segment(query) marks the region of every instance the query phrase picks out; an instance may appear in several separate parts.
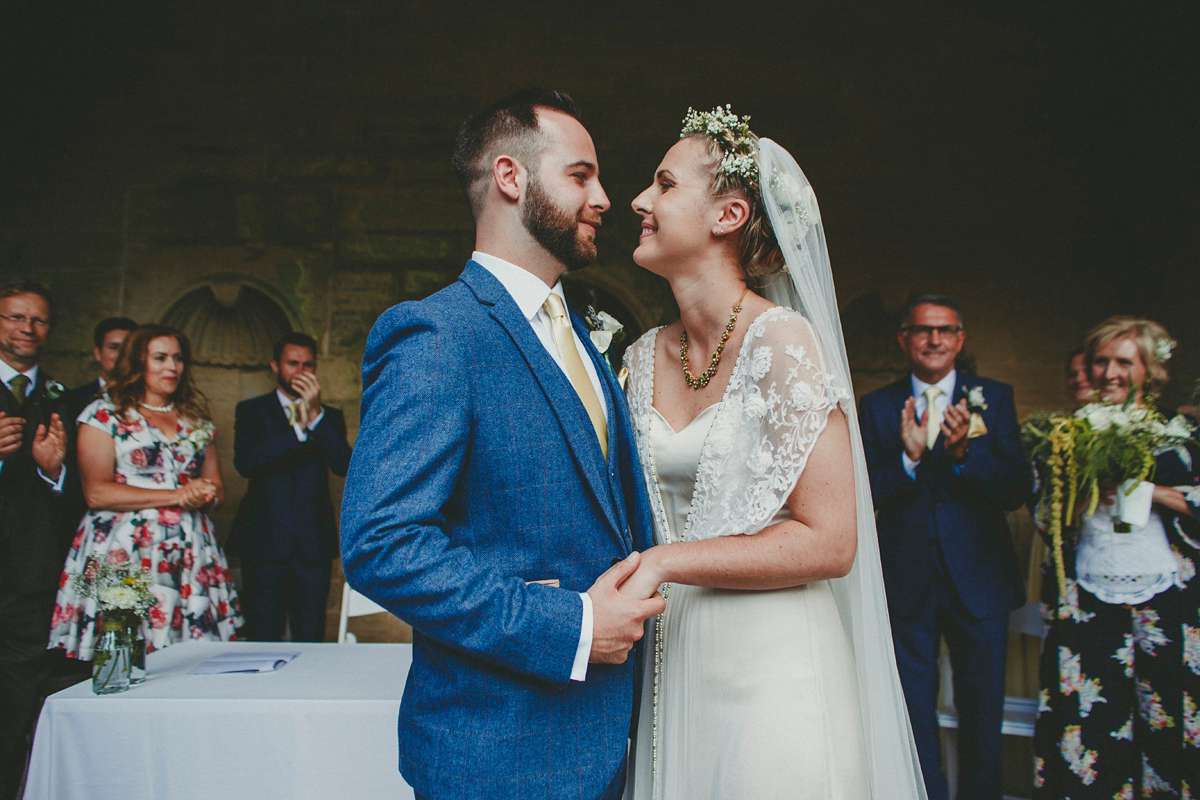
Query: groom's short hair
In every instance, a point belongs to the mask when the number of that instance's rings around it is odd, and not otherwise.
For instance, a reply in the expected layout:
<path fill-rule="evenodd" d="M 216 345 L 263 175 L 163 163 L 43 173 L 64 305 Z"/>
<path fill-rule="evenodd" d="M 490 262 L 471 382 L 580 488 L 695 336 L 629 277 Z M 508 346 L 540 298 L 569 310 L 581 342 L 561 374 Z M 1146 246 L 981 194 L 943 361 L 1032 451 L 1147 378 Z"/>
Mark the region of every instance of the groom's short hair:
<path fill-rule="evenodd" d="M 574 100 L 564 92 L 537 86 L 527 86 L 501 98 L 468 118 L 461 126 L 456 137 L 452 161 L 453 168 L 466 194 L 473 214 L 478 217 L 486 193 L 484 179 L 491 175 L 491 164 L 498 155 L 507 154 L 518 160 L 531 172 L 535 172 L 537 158 L 543 147 L 544 137 L 539 127 L 536 109 L 542 107 L 562 112 L 582 122 L 582 114 Z"/>

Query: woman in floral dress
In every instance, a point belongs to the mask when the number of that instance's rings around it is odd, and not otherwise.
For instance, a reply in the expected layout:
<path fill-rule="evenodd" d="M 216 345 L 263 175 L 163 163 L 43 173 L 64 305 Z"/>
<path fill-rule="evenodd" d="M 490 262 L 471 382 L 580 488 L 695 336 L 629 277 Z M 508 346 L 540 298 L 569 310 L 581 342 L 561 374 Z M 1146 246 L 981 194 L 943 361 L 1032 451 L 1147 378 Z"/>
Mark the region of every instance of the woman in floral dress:
<path fill-rule="evenodd" d="M 1067 597 L 1060 597 L 1052 563 L 1043 580 L 1043 613 L 1049 628 L 1041 656 L 1039 711 L 1035 736 L 1035 798 L 1121 800 L 1200 797 L 1200 579 L 1195 578 L 1200 551 L 1200 459 L 1200 450 L 1189 444 L 1187 448 L 1157 454 L 1151 520 L 1129 536 L 1161 523 L 1161 532 L 1137 541 L 1137 553 L 1116 553 L 1133 542 L 1102 533 L 1091 541 L 1064 536 Z M 1165 364 L 1175 343 L 1157 322 L 1116 316 L 1090 332 L 1085 347 L 1091 382 L 1103 401 L 1121 404 L 1133 390 L 1138 404 L 1167 380 Z M 1133 554 L 1144 563 L 1161 563 L 1161 575 L 1118 574 Z M 1075 565 L 1082 550 L 1085 565 L 1108 562 L 1114 575 L 1086 569 L 1080 578 Z M 1106 560 L 1104 547 L 1115 548 Z"/>
<path fill-rule="evenodd" d="M 66 561 L 55 608 L 49 647 L 63 647 L 69 657 L 90 661 L 97 633 L 95 600 L 82 597 L 73 587 L 73 578 L 83 572 L 90 556 L 106 557 L 113 564 L 135 560 L 151 572 L 156 601 L 143 628 L 149 651 L 186 639 L 231 640 L 242 621 L 227 562 L 205 510 L 218 505 L 225 495 L 205 399 L 192 382 L 189 341 L 181 332 L 152 324 L 137 329 L 125 341 L 107 395 L 91 403 L 79 416 L 78 463 L 89 512 L 83 517 Z"/>

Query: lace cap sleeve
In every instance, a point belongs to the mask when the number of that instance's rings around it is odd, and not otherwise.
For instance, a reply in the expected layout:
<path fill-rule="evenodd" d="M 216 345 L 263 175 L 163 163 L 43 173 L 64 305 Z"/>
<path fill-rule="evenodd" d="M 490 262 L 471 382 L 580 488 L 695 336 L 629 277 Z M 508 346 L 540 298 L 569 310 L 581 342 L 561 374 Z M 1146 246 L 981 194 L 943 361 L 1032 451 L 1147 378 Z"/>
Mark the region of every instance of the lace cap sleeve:
<path fill-rule="evenodd" d="M 852 398 L 846 387 L 826 367 L 826 359 L 812 327 L 803 317 L 787 309 L 775 308 L 763 313 L 752 323 L 742 344 L 738 365 L 714 422 L 700 462 L 689 537 L 699 539 L 723 535 L 759 532 L 784 505 L 834 407 Z"/>
<path fill-rule="evenodd" d="M 117 430 L 117 423 L 115 411 L 115 407 L 108 398 L 104 397 L 94 400 L 78 415 L 77 422 L 87 424 L 102 431 L 115 438 Z"/>

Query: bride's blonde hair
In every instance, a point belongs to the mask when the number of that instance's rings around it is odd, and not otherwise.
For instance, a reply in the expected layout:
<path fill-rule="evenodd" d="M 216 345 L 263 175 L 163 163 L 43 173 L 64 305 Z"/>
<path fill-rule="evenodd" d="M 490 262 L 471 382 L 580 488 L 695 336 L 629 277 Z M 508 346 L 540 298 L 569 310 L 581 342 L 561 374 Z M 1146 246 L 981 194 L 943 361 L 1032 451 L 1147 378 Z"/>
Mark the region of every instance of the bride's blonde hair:
<path fill-rule="evenodd" d="M 689 133 L 684 136 L 704 143 L 709 155 L 708 167 L 712 175 L 709 194 L 714 198 L 736 195 L 745 199 L 749 207 L 747 222 L 733 235 L 741 267 L 749 283 L 754 286 L 762 286 L 767 284 L 785 268 L 784 257 L 776 241 L 775 234 L 762 201 L 757 182 L 738 172 L 720 169 L 726 153 L 717 140 L 702 133 Z M 758 137 L 751 132 L 750 136 L 756 145 Z"/>

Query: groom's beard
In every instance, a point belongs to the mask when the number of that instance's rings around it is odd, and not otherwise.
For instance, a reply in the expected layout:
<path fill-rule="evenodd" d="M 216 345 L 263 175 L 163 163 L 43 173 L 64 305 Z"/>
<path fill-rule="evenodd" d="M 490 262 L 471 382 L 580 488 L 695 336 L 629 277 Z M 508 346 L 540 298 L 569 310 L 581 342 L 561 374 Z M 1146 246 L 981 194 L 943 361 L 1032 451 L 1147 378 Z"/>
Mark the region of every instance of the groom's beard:
<path fill-rule="evenodd" d="M 536 178 L 531 175 L 522 212 L 522 221 L 527 230 L 535 240 L 570 271 L 580 269 L 593 263 L 597 257 L 595 241 L 579 231 L 579 216 L 571 214 L 556 206 L 542 188 Z M 599 226 L 598 216 L 593 224 Z"/>

